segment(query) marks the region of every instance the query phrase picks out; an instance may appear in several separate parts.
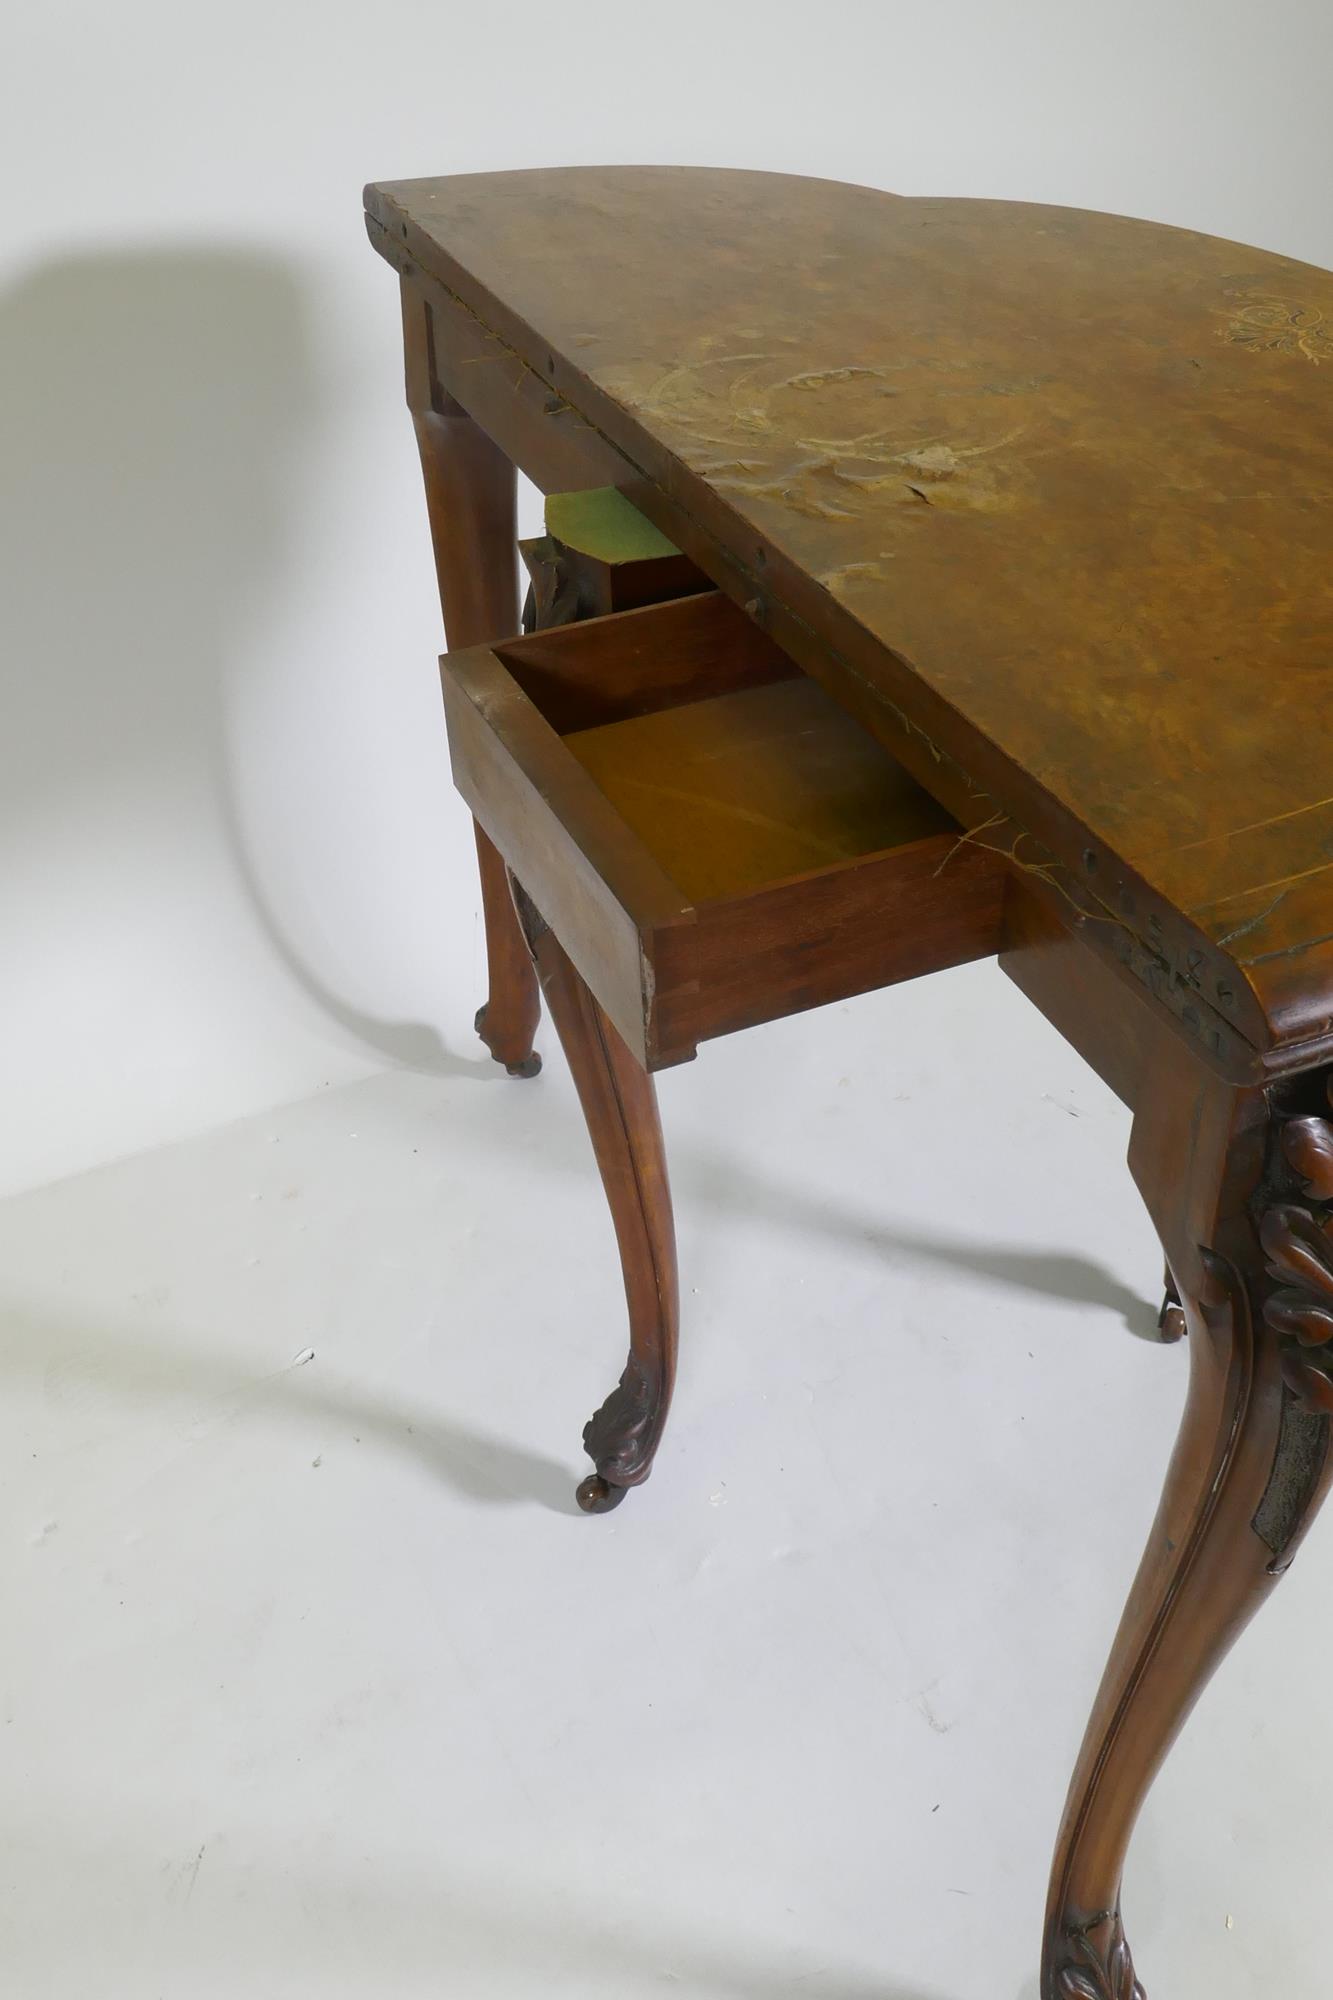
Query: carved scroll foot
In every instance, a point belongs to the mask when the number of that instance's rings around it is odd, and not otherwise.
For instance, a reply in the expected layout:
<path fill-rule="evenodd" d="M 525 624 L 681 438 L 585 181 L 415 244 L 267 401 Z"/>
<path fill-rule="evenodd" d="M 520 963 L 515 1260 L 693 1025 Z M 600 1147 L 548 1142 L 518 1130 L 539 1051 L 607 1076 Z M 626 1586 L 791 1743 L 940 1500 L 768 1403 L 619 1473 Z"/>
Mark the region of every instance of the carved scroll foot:
<path fill-rule="evenodd" d="M 630 1322 L 630 1357 L 617 1387 L 584 1429 L 584 1442 L 597 1470 L 578 1487 L 577 1498 L 585 1512 L 604 1513 L 619 1505 L 627 1489 L 647 1479 L 665 1427 L 675 1376 L 678 1332 L 678 1290 L 673 1216 L 655 1090 L 651 1078 L 634 1058 L 520 885 L 513 883 L 514 902 L 537 968 L 542 990 L 568 1060 L 586 1120 L 618 1240 Z"/>
<path fill-rule="evenodd" d="M 663 1372 L 657 1354 L 649 1354 L 646 1364 L 633 1355 L 617 1387 L 584 1428 L 583 1444 L 598 1471 L 579 1488 L 579 1500 L 585 1511 L 604 1512 L 619 1504 L 625 1490 L 647 1478 L 665 1420 Z"/>
<path fill-rule="evenodd" d="M 489 1007 L 488 1002 L 478 1009 L 474 1017 L 474 1027 L 478 1036 L 485 1044 L 495 1060 L 503 1062 L 508 1075 L 529 1080 L 539 1074 L 542 1067 L 542 1059 L 540 1053 L 534 1050 L 516 1062 L 505 1062 L 503 1056 L 499 1055 L 487 1027 Z"/>
<path fill-rule="evenodd" d="M 1287 1568 L 1330 1483 L 1329 1410 L 1333 1403 L 1325 1345 L 1333 1331 L 1333 1126 L 1307 1106 L 1324 1081 L 1246 1091 L 1186 1072 L 1162 1078 L 1137 1118 L 1130 1159 L 1176 1273 L 1190 1336 L 1190 1390 L 1155 1527 L 1115 1643 L 1069 1795 L 1052 1877 L 1042 1972 L 1041 2000 L 1143 2000 L 1120 1920 L 1120 1878 L 1137 1814 L 1173 1739 L 1231 1644 Z"/>

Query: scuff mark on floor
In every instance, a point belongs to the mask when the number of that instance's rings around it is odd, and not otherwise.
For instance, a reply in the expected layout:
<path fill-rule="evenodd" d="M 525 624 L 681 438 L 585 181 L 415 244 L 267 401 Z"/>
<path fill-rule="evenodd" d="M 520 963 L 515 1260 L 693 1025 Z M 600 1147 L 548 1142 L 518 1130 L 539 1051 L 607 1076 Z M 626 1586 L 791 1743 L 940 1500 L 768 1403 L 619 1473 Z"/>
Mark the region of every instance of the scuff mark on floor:
<path fill-rule="evenodd" d="M 205 1851 L 206 1843 L 201 1845 L 187 1871 L 185 1891 L 183 1901 L 183 1907 L 188 1905 L 195 1888 Z"/>

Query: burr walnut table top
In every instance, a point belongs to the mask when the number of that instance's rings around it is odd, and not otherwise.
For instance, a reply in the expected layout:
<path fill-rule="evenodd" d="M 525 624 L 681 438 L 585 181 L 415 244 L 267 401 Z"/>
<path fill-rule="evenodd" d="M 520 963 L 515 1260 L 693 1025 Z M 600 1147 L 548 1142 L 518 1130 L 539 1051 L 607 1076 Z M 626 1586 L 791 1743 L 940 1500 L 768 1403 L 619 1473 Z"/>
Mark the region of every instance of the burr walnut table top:
<path fill-rule="evenodd" d="M 1085 932 L 1224 1067 L 1302 1058 L 1333 1028 L 1333 276 L 1310 266 L 1179 229 L 1081 211 L 988 201 L 902 198 L 860 187 L 767 174 L 680 168 L 587 168 L 399 182 L 366 190 L 371 238 L 401 268 L 415 271 L 545 391 L 550 420 L 586 430 L 630 498 L 871 726 L 965 826 L 1052 886 Z"/>

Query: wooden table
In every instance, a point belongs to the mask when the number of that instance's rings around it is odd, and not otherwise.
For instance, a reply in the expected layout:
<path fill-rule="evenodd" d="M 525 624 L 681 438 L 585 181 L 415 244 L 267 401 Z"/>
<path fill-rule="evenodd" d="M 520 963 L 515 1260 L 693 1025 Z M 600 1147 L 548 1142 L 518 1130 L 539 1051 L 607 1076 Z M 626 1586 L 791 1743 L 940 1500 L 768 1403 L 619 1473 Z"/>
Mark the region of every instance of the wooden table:
<path fill-rule="evenodd" d="M 1061 209 L 978 201 L 907 199 L 840 184 L 743 172 L 638 168 L 529 171 L 371 186 L 365 198 L 371 241 L 402 275 L 409 398 L 420 433 L 451 648 L 515 631 L 513 465 L 547 491 L 617 487 L 795 662 L 864 725 L 1005 876 L 996 943 L 1002 967 L 1134 1111 L 1129 1165 L 1159 1233 L 1190 1339 L 1191 1385 L 1179 1443 L 1073 1780 L 1054 1865 L 1043 1952 L 1042 2000 L 1129 2000 L 1138 1993 L 1118 1911 L 1124 1853 L 1146 1789 L 1210 1672 L 1291 1560 L 1327 1488 L 1333 1388 L 1333 509 L 1333 276 L 1262 252 L 1162 226 Z M 537 1002 L 497 858 L 480 835 L 493 950 L 513 950 L 506 1019 L 486 1024 L 495 1051 L 530 1049 Z"/>

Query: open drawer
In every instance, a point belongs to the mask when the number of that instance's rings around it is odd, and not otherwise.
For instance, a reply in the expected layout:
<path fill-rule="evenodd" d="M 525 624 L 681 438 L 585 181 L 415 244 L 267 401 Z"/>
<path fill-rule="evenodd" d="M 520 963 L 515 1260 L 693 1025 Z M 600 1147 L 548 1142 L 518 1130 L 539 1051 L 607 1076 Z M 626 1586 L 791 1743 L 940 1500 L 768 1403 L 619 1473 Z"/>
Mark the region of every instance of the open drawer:
<path fill-rule="evenodd" d="M 633 1053 L 651 1070 L 691 1057 L 699 1041 L 997 951 L 1005 867 L 999 857 L 962 840 L 957 825 L 860 726 L 726 598 L 711 592 L 448 654 L 441 663 L 454 781 Z"/>

